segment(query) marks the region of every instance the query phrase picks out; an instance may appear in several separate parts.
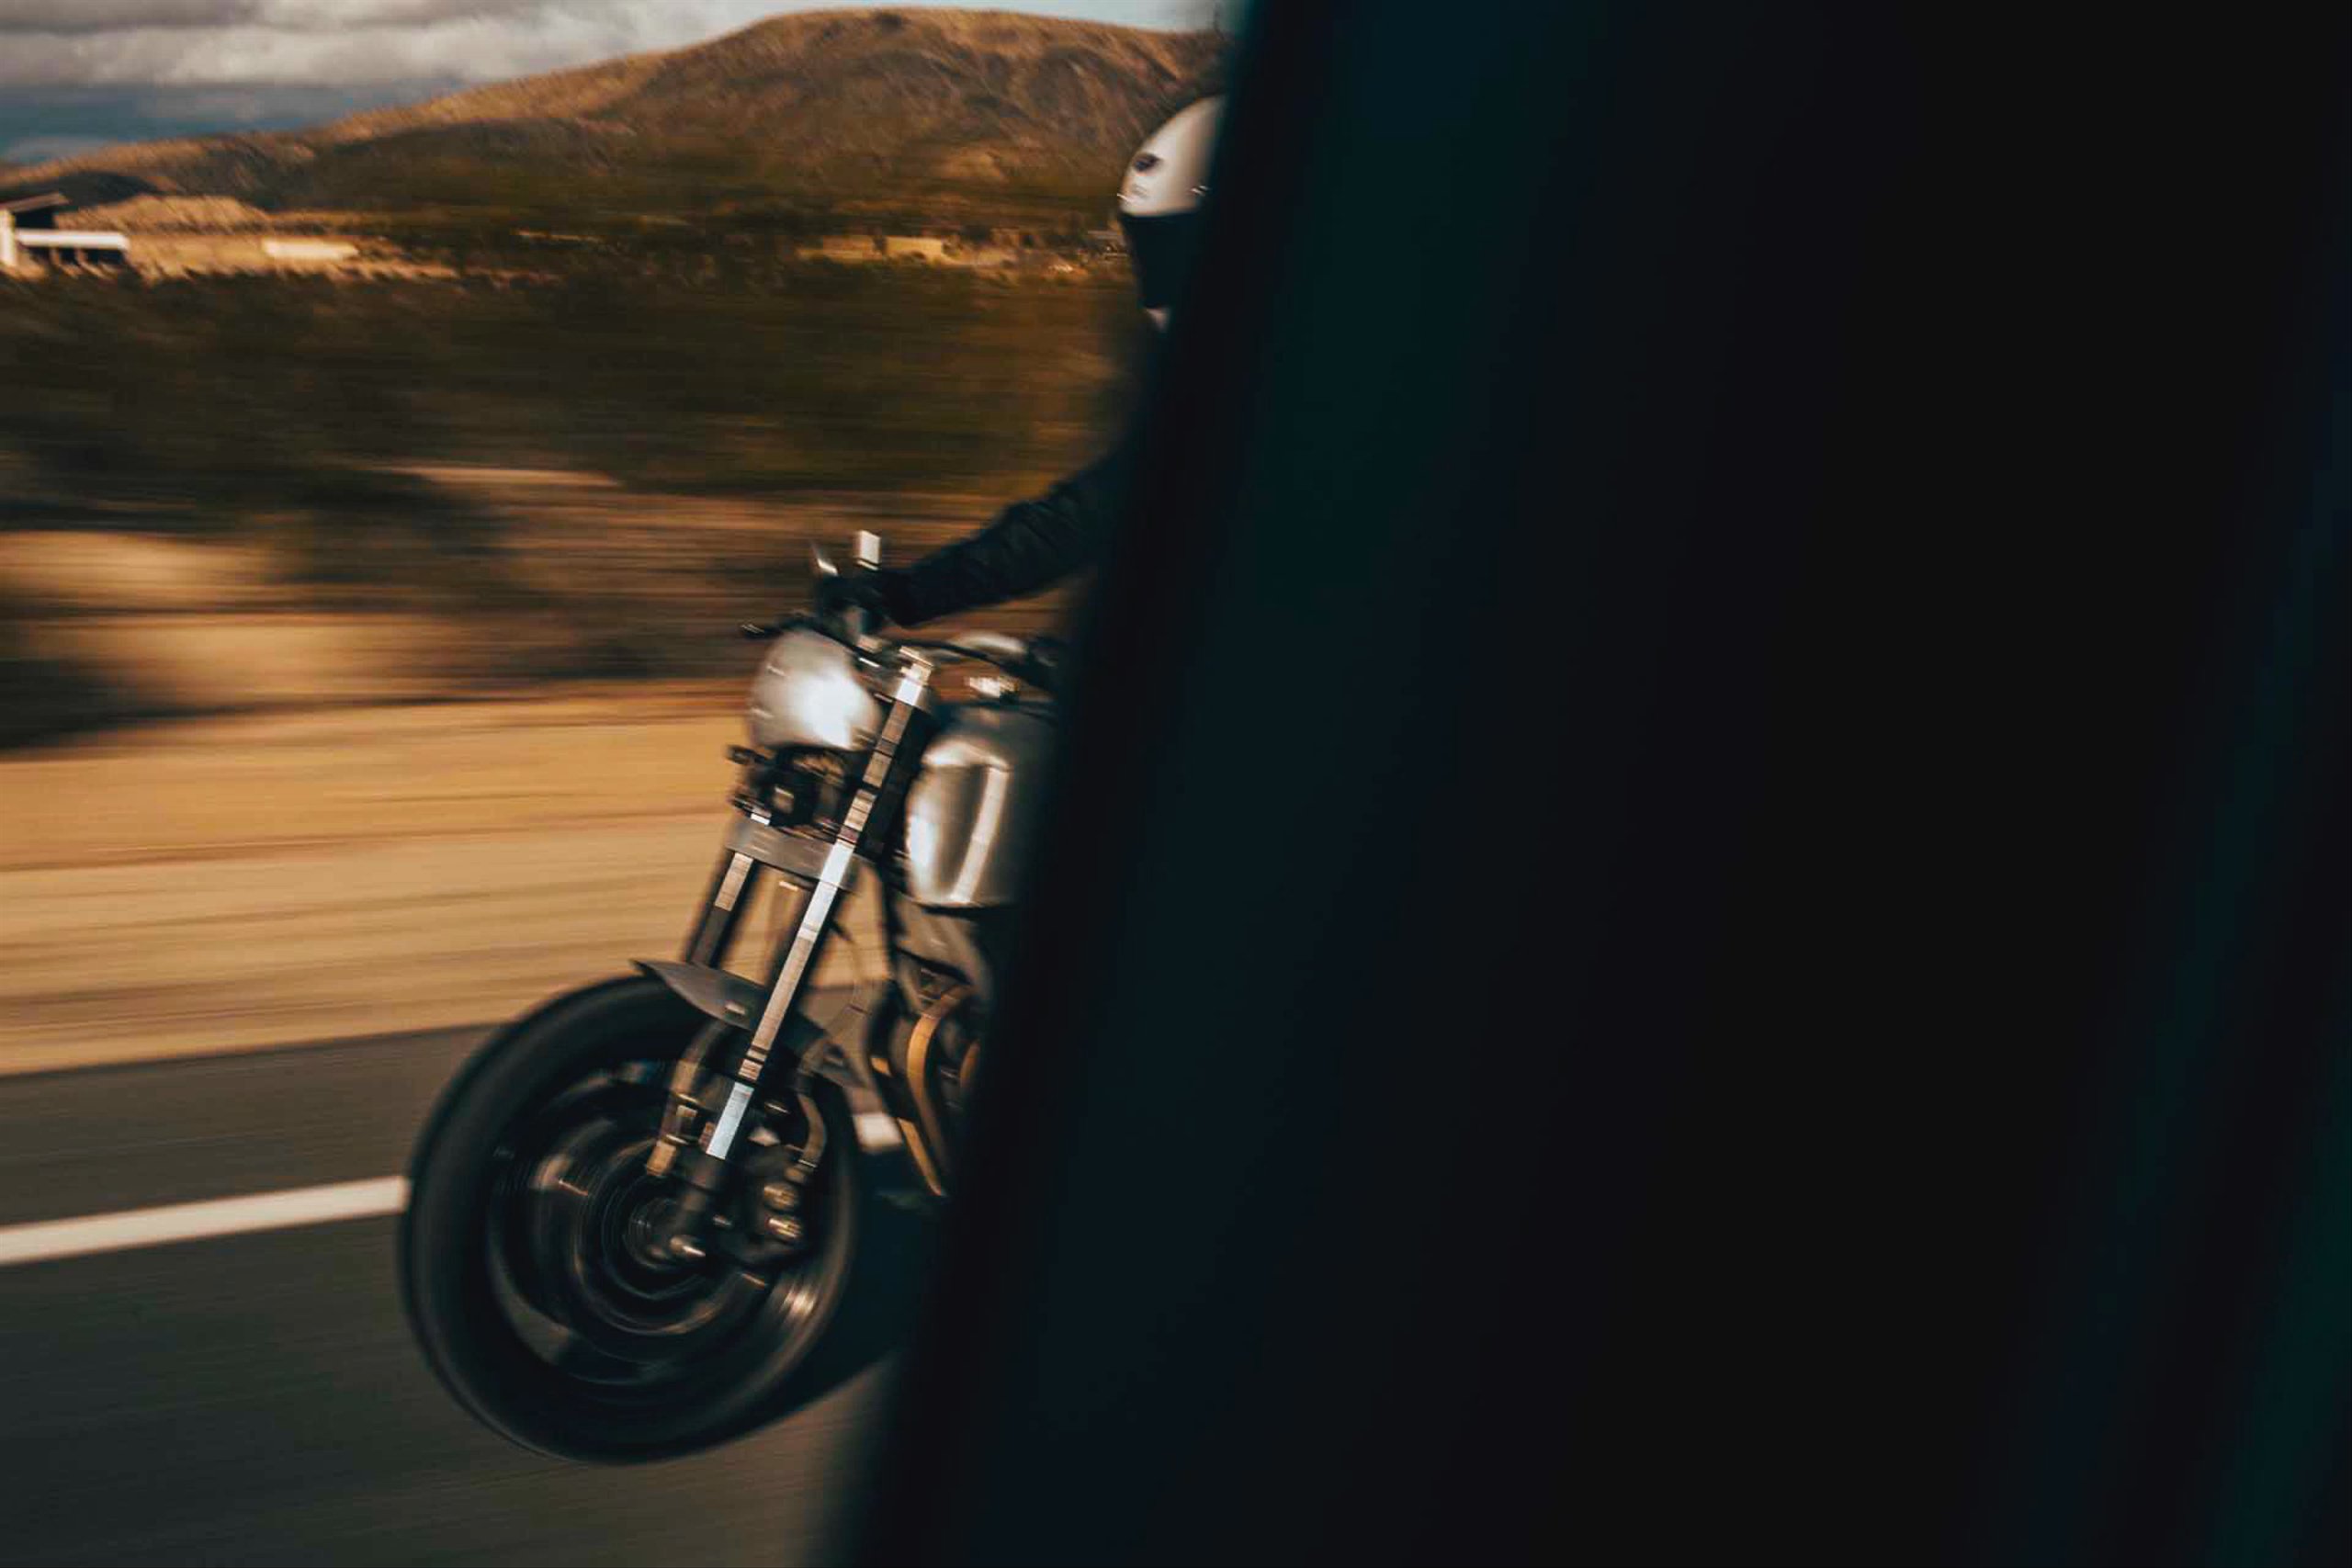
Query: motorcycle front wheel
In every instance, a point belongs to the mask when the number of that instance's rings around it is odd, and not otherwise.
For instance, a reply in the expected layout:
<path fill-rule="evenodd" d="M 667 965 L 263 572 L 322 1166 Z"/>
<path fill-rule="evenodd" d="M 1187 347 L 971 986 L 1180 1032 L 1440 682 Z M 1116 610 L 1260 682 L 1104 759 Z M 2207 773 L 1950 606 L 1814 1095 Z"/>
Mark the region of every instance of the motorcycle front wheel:
<path fill-rule="evenodd" d="M 865 1205 L 854 1122 L 839 1089 L 820 1083 L 815 1096 L 822 1127 L 786 1129 L 788 1140 L 744 1156 L 782 1158 L 820 1135 L 825 1148 L 803 1199 L 804 1248 L 779 1261 L 773 1248 L 717 1247 L 688 1263 L 659 1245 L 676 1189 L 644 1173 L 674 1070 L 707 1021 L 655 980 L 631 977 L 566 995 L 498 1033 L 461 1071 L 429 1120 L 412 1161 L 397 1261 L 405 1310 L 425 1359 L 457 1400 L 488 1426 L 524 1445 L 565 1459 L 628 1463 L 696 1451 L 741 1434 L 820 1391 L 829 1374 L 819 1353 L 856 1274 Z"/>

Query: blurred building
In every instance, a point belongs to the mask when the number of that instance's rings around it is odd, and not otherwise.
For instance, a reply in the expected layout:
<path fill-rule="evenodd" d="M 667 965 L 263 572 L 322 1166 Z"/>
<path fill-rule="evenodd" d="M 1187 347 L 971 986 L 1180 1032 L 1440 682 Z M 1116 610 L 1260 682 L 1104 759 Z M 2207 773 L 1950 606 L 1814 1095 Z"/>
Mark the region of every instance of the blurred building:
<path fill-rule="evenodd" d="M 124 268 L 130 265 L 130 241 L 119 231 L 67 229 L 60 226 L 60 216 L 73 205 L 63 193 L 49 192 L 0 202 L 0 270 L 10 273 L 73 268 Z"/>

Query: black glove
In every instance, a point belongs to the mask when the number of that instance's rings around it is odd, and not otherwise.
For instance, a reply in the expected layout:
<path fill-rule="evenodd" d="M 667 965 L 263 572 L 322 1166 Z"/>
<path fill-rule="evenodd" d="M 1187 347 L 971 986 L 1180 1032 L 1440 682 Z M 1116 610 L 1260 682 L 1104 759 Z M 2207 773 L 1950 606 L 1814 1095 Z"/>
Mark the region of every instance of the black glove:
<path fill-rule="evenodd" d="M 903 572 L 883 570 L 859 570 L 820 579 L 816 593 L 816 606 L 820 614 L 830 615 L 847 608 L 862 609 L 881 622 L 902 623 L 907 617 L 907 587 Z"/>

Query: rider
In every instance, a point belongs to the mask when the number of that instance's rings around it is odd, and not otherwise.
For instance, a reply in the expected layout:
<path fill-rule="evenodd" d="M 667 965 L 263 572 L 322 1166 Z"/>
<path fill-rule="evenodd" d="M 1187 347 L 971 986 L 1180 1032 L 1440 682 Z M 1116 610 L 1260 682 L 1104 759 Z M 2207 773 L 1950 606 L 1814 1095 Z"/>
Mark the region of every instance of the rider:
<path fill-rule="evenodd" d="M 1093 561 L 1122 509 L 1137 436 L 1132 428 L 1111 451 L 1038 498 L 1009 505 L 987 528 L 906 567 L 830 578 L 821 589 L 823 607 L 859 605 L 906 626 L 1034 593 Z M 1127 164 L 1116 207 L 1144 309 L 1157 328 L 1165 330 L 1179 284 L 1196 246 L 1221 99 L 1212 96 L 1185 107 L 1146 141 Z"/>

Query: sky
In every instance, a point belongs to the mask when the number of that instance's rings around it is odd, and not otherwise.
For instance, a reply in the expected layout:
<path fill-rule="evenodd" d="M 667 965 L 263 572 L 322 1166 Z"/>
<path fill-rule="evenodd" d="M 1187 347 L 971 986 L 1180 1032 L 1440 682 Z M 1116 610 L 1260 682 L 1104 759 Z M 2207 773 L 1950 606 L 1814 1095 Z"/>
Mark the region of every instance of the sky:
<path fill-rule="evenodd" d="M 784 12 L 824 8 L 818 0 L 0 0 L 0 160 L 26 164 L 117 141 L 214 131 L 272 129 L 311 123 L 364 107 L 418 99 L 464 84 L 525 75 L 638 51 L 690 44 Z M 1217 0 L 997 0 L 998 8 L 1156 28 L 1197 27 L 1217 17 Z"/>

